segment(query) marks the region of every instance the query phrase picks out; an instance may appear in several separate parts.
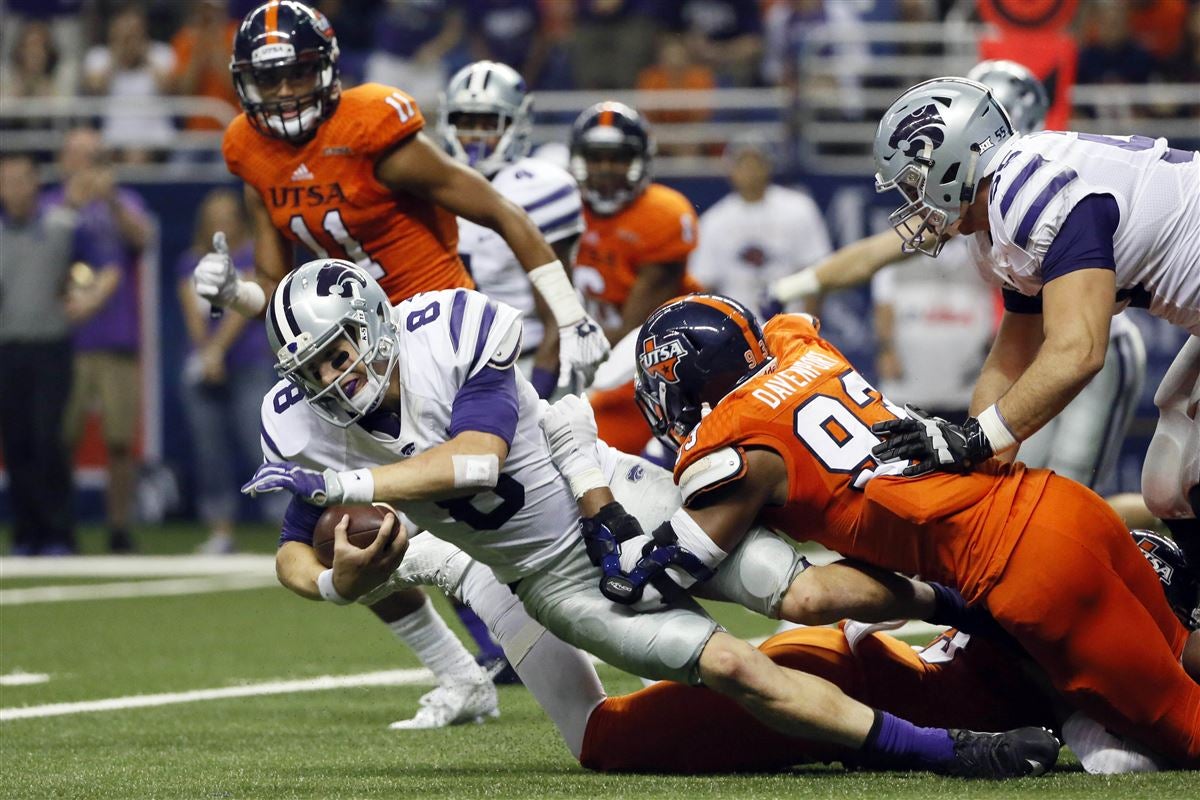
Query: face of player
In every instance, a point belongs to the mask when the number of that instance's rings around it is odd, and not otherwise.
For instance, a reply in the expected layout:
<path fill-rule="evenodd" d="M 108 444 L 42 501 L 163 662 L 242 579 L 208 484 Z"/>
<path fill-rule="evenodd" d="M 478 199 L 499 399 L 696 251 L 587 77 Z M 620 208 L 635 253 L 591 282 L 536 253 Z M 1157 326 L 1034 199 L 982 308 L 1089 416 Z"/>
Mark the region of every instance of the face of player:
<path fill-rule="evenodd" d="M 254 80 L 264 102 L 283 102 L 312 94 L 317 88 L 320 66 L 316 63 L 296 63 L 269 69 L 255 70 Z"/>
<path fill-rule="evenodd" d="M 484 158 L 492 153 L 498 145 L 503 132 L 500 115 L 492 113 L 469 113 L 463 112 L 452 115 L 450 120 L 454 127 L 458 138 L 465 151 L 472 157 L 472 164 L 476 160 Z"/>
<path fill-rule="evenodd" d="M 372 402 L 381 379 L 359 355 L 358 350 L 347 337 L 340 337 L 313 360 L 312 365 L 305 368 L 306 379 L 323 388 L 338 384 L 335 396 L 349 408 L 363 412 Z M 399 399 L 399 381 L 393 373 L 390 377 L 382 402 L 382 407 L 395 407 Z"/>
<path fill-rule="evenodd" d="M 609 196 L 627 188 L 628 174 L 634 158 L 633 154 L 617 149 L 608 150 L 602 149 L 594 149 L 586 154 L 587 176 L 588 188 L 604 196 Z"/>

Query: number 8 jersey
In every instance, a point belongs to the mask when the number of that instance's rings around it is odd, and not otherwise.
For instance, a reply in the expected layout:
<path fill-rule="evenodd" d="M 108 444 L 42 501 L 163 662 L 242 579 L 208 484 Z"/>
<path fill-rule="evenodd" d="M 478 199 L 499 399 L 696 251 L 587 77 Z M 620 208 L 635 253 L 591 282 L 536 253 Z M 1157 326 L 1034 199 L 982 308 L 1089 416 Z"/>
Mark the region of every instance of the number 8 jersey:
<path fill-rule="evenodd" d="M 493 428 L 493 420 L 504 415 L 503 400 L 489 382 L 489 373 L 512 369 L 521 347 L 521 316 L 518 310 L 466 289 L 423 293 L 393 307 L 401 347 L 397 366 L 401 388 L 400 413 L 378 411 L 343 429 L 322 420 L 310 407 L 297 387 L 283 380 L 263 399 L 261 441 L 265 461 L 290 460 L 314 469 L 355 469 L 399 462 L 448 441 L 465 430 L 478 430 L 508 438 L 508 432 Z M 539 425 L 539 400 L 531 384 L 516 373 L 516 426 L 496 489 L 461 498 L 406 503 L 400 510 L 412 523 L 457 546 L 492 569 L 500 582 L 512 582 L 545 566 L 578 541 L 579 513 L 566 482 L 553 465 Z M 285 521 L 283 539 L 306 540 L 304 535 L 289 536 L 289 520 L 308 514 L 307 543 L 311 543 L 311 527 L 322 510 L 296 500 Z"/>
<path fill-rule="evenodd" d="M 764 507 L 761 521 L 799 541 L 815 541 L 832 550 L 889 569 L 955 585 L 970 602 L 982 595 L 999 576 L 1052 472 L 989 462 L 966 476 L 935 473 L 909 480 L 896 475 L 907 463 L 879 465 L 870 454 L 878 440 L 870 425 L 904 414 L 869 385 L 832 344 L 821 338 L 807 315 L 778 315 L 763 328 L 764 339 L 776 363 L 726 396 L 705 416 L 682 447 L 674 472 L 687 506 L 696 502 L 704 493 L 739 480 L 745 472 L 745 448 L 760 447 L 779 453 L 787 465 L 788 491 L 785 505 Z"/>
<path fill-rule="evenodd" d="M 317 129 L 313 138 L 297 146 L 255 131 L 243 113 L 233 120 L 224 137 L 223 150 L 228 169 L 258 191 L 276 229 L 289 240 L 304 246 L 317 257 L 347 258 L 375 276 L 394 303 L 424 291 L 475 286 L 457 254 L 457 221 L 453 214 L 430 201 L 411 194 L 394 193 L 377 181 L 375 163 L 424 127 L 424 117 L 411 96 L 380 84 L 365 84 L 343 92 L 336 112 Z"/>

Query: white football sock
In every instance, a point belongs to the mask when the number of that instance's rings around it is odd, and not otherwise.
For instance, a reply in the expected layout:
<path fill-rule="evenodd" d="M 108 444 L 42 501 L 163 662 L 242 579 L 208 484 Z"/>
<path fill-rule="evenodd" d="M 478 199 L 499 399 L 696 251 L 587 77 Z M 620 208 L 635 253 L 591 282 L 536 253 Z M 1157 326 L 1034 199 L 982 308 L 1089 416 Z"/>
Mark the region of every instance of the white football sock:
<path fill-rule="evenodd" d="M 488 681 L 485 671 L 476 662 L 440 616 L 434 610 L 431 602 L 427 596 L 422 606 L 416 611 L 388 624 L 392 633 L 414 651 L 423 665 L 432 671 L 441 684 Z"/>
<path fill-rule="evenodd" d="M 463 576 L 460 599 L 467 603 L 485 623 L 527 689 L 554 723 L 567 746 L 576 758 L 580 755 L 589 716 L 606 696 L 597 674 L 588 656 L 580 650 L 561 641 L 530 617 L 516 595 L 507 587 L 498 582 L 489 568 L 472 561 Z"/>

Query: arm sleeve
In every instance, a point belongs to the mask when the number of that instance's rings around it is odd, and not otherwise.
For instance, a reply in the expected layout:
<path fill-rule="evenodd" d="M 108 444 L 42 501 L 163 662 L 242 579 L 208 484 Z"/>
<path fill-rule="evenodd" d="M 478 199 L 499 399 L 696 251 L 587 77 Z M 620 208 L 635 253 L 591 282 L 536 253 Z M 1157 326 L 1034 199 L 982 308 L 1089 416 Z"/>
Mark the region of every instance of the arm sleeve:
<path fill-rule="evenodd" d="M 279 542 L 279 546 L 288 541 L 295 541 L 310 545 L 313 543 L 315 529 L 324 509 L 305 502 L 296 497 L 293 497 L 284 515 Z"/>
<path fill-rule="evenodd" d="M 1066 218 L 1050 246 L 1042 262 L 1042 278 L 1044 283 L 1076 270 L 1092 268 L 1115 269 L 1115 262 L 1113 250 L 1115 233 L 1120 221 L 1120 214 L 1116 201 L 1112 196 L 1104 194 L 1091 194 L 1079 201 Z"/>
<path fill-rule="evenodd" d="M 1007 288 L 1002 289 L 1003 304 L 1006 311 L 1021 314 L 1042 314 L 1042 300 L 1041 293 L 1035 296 L 1028 296 Z"/>
<path fill-rule="evenodd" d="M 486 367 L 467 380 L 455 397 L 452 408 L 449 431 L 451 438 L 465 431 L 477 431 L 497 435 L 511 447 L 518 421 L 518 404 L 516 370 Z"/>

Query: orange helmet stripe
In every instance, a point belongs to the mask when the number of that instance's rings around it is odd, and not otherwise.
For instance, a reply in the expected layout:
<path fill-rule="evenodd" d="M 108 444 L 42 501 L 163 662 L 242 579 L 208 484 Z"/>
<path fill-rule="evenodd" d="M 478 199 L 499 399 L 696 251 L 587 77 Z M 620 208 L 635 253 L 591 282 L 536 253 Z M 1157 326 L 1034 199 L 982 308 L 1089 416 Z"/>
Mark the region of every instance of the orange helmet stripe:
<path fill-rule="evenodd" d="M 716 309 L 736 321 L 743 334 L 744 338 L 751 350 L 760 361 L 766 360 L 767 356 L 760 341 L 755 336 L 745 315 L 736 307 L 717 297 L 702 295 L 692 295 L 684 299 L 692 302 L 696 302 Z"/>
<path fill-rule="evenodd" d="M 598 122 L 599 126 L 611 126 L 613 123 L 613 111 L 606 107 L 601 113 Z"/>
<path fill-rule="evenodd" d="M 267 34 L 267 43 L 273 44 L 278 42 L 280 38 L 277 33 L 278 29 L 278 20 L 279 2 L 276 0 L 267 7 L 264 23 Z"/>

